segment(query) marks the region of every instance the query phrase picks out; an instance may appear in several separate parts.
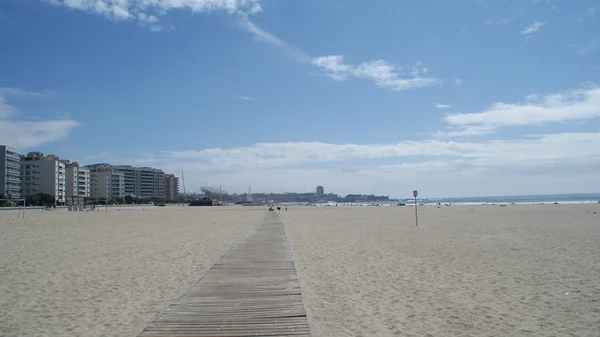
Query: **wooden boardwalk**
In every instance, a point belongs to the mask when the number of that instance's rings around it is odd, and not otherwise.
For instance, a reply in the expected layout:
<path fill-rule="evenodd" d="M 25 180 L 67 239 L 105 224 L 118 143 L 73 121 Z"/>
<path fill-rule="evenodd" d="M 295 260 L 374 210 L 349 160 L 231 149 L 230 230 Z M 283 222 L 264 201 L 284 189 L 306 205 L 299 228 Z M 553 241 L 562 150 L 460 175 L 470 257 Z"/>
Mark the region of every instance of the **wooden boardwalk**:
<path fill-rule="evenodd" d="M 265 219 L 261 225 L 252 231 L 227 253 L 195 284 L 180 298 L 171 304 L 167 310 L 159 315 L 139 336 L 141 337 L 208 336 L 311 336 L 309 327 L 301 296 L 301 290 L 285 232 L 284 226 L 276 212 L 267 212 Z"/>

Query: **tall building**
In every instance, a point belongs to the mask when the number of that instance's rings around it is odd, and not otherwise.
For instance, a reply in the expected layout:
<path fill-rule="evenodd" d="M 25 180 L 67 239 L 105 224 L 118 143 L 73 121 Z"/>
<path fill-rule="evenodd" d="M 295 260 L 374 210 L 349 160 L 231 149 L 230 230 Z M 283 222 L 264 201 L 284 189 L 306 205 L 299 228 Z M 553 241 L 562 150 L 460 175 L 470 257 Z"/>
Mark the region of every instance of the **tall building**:
<path fill-rule="evenodd" d="M 19 199 L 21 196 L 21 181 L 20 158 L 19 150 L 4 145 L 0 145 L 0 198 L 6 198 Z"/>
<path fill-rule="evenodd" d="M 127 165 L 112 166 L 117 172 L 123 173 L 124 181 L 124 191 L 125 195 L 136 196 L 136 185 L 135 168 L 131 166 Z"/>
<path fill-rule="evenodd" d="M 65 189 L 66 172 L 65 171 L 65 163 L 60 161 L 59 157 L 52 155 L 45 156 L 40 152 L 30 152 L 25 156 L 21 156 L 21 195 L 26 198 L 37 193 L 49 194 L 55 196 L 55 204 L 64 204 L 66 200 Z"/>
<path fill-rule="evenodd" d="M 178 196 L 179 192 L 179 178 L 177 177 L 173 174 L 166 174 L 164 175 L 165 179 L 164 185 L 165 193 L 164 191 L 165 199 L 170 201 L 172 200 L 176 200 Z"/>
<path fill-rule="evenodd" d="M 324 190 L 323 186 L 317 186 L 316 189 L 316 195 L 318 199 L 323 198 L 324 194 Z"/>
<path fill-rule="evenodd" d="M 65 194 L 67 198 L 72 197 L 90 197 L 91 193 L 91 183 L 90 172 L 87 167 L 82 167 L 76 162 L 71 163 L 68 161 L 63 161 L 65 164 L 66 177 L 65 188 Z"/>
<path fill-rule="evenodd" d="M 123 196 L 128 195 L 141 198 L 165 198 L 165 175 L 162 170 L 146 167 L 134 167 L 127 165 L 113 165 L 102 163 L 85 166 L 90 169 L 93 182 L 95 172 L 105 172 L 109 171 L 115 174 L 122 176 L 122 182 L 120 178 L 114 178 L 113 181 L 118 182 L 119 186 L 114 186 L 113 190 L 119 190 Z M 92 187 L 92 196 L 97 198 L 94 191 Z M 103 175 L 95 180 L 102 179 L 106 179 Z"/>
<path fill-rule="evenodd" d="M 134 167 L 135 181 L 135 188 L 136 196 L 143 198 L 165 198 L 165 175 L 163 170 L 147 167 Z"/>
<path fill-rule="evenodd" d="M 110 167 L 97 167 L 90 170 L 90 181 L 91 179 L 90 188 L 90 196 L 95 199 L 115 200 L 116 199 L 125 197 L 125 181 L 124 174 L 113 169 Z"/>

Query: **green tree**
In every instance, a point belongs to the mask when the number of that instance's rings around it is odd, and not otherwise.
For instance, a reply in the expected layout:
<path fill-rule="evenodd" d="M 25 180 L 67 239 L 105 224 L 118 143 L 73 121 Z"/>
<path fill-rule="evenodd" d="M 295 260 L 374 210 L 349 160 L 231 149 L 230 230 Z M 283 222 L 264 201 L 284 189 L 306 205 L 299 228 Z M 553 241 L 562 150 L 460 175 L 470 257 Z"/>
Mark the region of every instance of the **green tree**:
<path fill-rule="evenodd" d="M 130 195 L 126 195 L 124 198 L 125 203 L 128 204 L 133 204 L 134 202 L 134 198 Z"/>
<path fill-rule="evenodd" d="M 52 204 L 55 204 L 55 197 L 52 195 L 44 193 L 37 193 L 33 195 L 26 198 L 26 204 L 30 205 L 41 206 Z"/>

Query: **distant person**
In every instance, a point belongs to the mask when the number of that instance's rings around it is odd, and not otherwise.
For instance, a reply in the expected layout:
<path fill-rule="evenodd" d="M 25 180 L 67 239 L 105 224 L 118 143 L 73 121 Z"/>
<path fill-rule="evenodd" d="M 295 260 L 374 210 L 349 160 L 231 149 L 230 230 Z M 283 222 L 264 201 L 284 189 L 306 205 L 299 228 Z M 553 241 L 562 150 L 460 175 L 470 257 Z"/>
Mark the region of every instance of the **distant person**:
<path fill-rule="evenodd" d="M 280 214 L 281 208 L 280 206 L 279 206 L 277 206 L 277 209 Z"/>
<path fill-rule="evenodd" d="M 287 207 L 285 207 L 285 211 L 287 212 Z"/>

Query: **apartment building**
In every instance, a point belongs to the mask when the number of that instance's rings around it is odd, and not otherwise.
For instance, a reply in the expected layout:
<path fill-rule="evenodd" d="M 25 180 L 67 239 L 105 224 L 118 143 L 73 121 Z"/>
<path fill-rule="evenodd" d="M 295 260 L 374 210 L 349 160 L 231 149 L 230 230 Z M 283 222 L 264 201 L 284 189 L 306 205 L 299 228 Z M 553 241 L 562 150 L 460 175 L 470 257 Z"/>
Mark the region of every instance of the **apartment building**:
<path fill-rule="evenodd" d="M 124 179 L 124 190 L 126 195 L 136 196 L 136 187 L 135 168 L 131 166 L 127 165 L 112 166 L 117 172 L 123 173 Z"/>
<path fill-rule="evenodd" d="M 125 197 L 125 182 L 124 173 L 114 170 L 110 167 L 100 168 L 90 170 L 91 187 L 90 196 L 95 199 L 99 199 L 112 200 Z"/>
<path fill-rule="evenodd" d="M 166 174 L 164 175 L 165 179 L 164 185 L 165 191 L 164 195 L 166 200 L 176 200 L 178 196 L 179 192 L 179 178 L 177 177 L 173 174 Z"/>
<path fill-rule="evenodd" d="M 92 174 L 92 196 L 97 197 L 94 191 L 94 176 L 95 172 L 104 172 L 109 171 L 117 175 L 122 176 L 122 180 L 115 177 L 111 180 L 118 182 L 119 186 L 113 186 L 112 190 L 119 190 L 123 196 L 128 195 L 141 198 L 164 198 L 165 192 L 164 183 L 165 185 L 164 171 L 148 167 L 134 167 L 127 165 L 113 165 L 102 163 L 87 166 Z M 108 179 L 103 176 L 96 179 Z M 104 186 L 101 190 L 104 191 Z"/>
<path fill-rule="evenodd" d="M 65 193 L 67 198 L 74 197 L 82 197 L 86 198 L 91 196 L 91 181 L 90 170 L 86 167 L 81 167 L 77 161 L 72 163 L 67 160 L 64 161 L 65 166 L 66 176 L 65 189 Z"/>
<path fill-rule="evenodd" d="M 20 155 L 18 150 L 4 145 L 0 145 L 0 198 L 6 198 L 19 199 L 21 196 L 21 184 Z"/>
<path fill-rule="evenodd" d="M 25 198 L 32 196 L 38 193 L 43 193 L 55 196 L 55 204 L 64 204 L 66 200 L 65 189 L 65 182 L 66 178 L 65 163 L 61 161 L 59 157 L 54 155 L 44 156 L 43 152 L 30 152 L 25 156 L 21 156 L 20 166 L 21 168 L 21 195 Z"/>
<path fill-rule="evenodd" d="M 163 170 L 147 167 L 134 167 L 135 179 L 135 188 L 136 196 L 143 198 L 165 198 L 165 189 L 164 185 L 165 181 L 165 175 Z"/>

